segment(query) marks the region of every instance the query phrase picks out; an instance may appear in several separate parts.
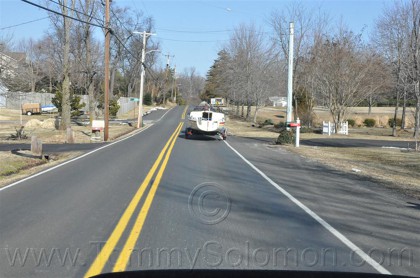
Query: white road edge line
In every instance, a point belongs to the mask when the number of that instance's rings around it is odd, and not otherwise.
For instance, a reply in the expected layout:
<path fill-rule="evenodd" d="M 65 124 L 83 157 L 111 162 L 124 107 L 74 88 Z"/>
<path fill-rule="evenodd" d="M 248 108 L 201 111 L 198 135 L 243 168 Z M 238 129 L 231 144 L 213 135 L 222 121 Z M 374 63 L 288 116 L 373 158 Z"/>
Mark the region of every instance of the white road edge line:
<path fill-rule="evenodd" d="M 63 166 L 72 162 L 80 159 L 98 151 L 104 149 L 117 143 L 121 142 L 130 138 L 146 130 L 152 126 L 154 125 L 154 123 L 148 126 L 147 126 L 139 131 L 135 132 L 132 134 L 128 136 L 108 144 L 93 150 L 87 153 L 81 155 L 69 160 L 52 167 L 32 175 L 15 182 L 0 188 L 0 192 L 6 189 L 18 184 L 36 177 L 46 173 Z M 160 121 L 172 108 L 170 108 L 162 117 L 158 119 L 155 123 Z"/>
<path fill-rule="evenodd" d="M 227 146 L 234 152 L 253 169 L 272 185 L 276 188 L 294 203 L 302 209 L 331 233 L 348 247 L 355 253 L 376 270 L 381 274 L 386 274 L 391 275 L 392 273 L 387 270 L 352 242 L 345 236 L 333 227 L 327 222 L 306 206 L 293 196 L 271 179 L 264 173 L 255 166 L 242 155 L 228 143 L 229 142 L 224 141 Z"/>
<path fill-rule="evenodd" d="M 165 112 L 156 122 L 159 122 L 169 111 L 173 109 L 173 107 L 169 109 L 167 109 L 169 110 Z"/>

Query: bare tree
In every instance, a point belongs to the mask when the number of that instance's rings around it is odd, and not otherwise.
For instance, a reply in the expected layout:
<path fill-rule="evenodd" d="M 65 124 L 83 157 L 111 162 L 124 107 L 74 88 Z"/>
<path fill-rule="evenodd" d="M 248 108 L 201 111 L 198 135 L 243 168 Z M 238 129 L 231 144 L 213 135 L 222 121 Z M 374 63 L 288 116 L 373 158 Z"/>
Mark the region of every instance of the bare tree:
<path fill-rule="evenodd" d="M 392 68 L 394 76 L 395 92 L 397 101 L 394 116 L 393 136 L 396 136 L 396 122 L 399 104 L 402 95 L 403 98 L 403 118 L 405 118 L 405 107 L 407 99 L 407 95 L 411 92 L 416 102 L 416 106 L 414 116 L 415 121 L 414 130 L 414 137 L 418 138 L 419 134 L 420 116 L 420 56 L 420 1 L 416 0 L 411 0 L 407 2 L 397 1 L 390 6 L 384 9 L 383 14 L 378 20 L 376 28 L 378 35 L 374 38 L 377 46 L 381 48 L 383 54 Z"/>
<path fill-rule="evenodd" d="M 414 89 L 414 93 L 416 100 L 415 122 L 414 131 L 414 137 L 419 138 L 420 116 L 420 55 L 420 1 L 416 0 L 412 0 L 408 7 L 409 15 L 409 19 L 410 43 L 410 69 L 411 77 L 413 81 Z"/>
<path fill-rule="evenodd" d="M 64 130 L 71 126 L 70 118 L 71 116 L 70 89 L 70 73 L 71 69 L 70 58 L 70 49 L 71 39 L 70 41 L 71 29 L 73 24 L 72 19 L 68 18 L 70 16 L 74 16 L 74 12 L 76 3 L 76 0 L 58 0 L 58 7 L 56 7 L 61 14 L 61 15 L 50 13 L 51 22 L 54 28 L 54 34 L 50 34 L 50 36 L 55 36 L 58 40 L 59 45 L 61 49 L 60 53 L 58 53 L 60 59 L 61 85 L 62 99 L 61 103 L 62 105 L 60 129 Z"/>
<path fill-rule="evenodd" d="M 0 52 L 4 52 L 11 51 L 11 48 L 12 50 L 14 45 L 13 40 L 13 34 L 7 33 L 3 33 L 3 31 L 0 35 Z"/>
<path fill-rule="evenodd" d="M 205 79 L 197 73 L 196 68 L 194 67 L 188 67 L 190 68 L 185 68 L 183 72 L 181 73 L 177 79 L 177 80 L 181 85 L 182 91 L 184 92 L 183 97 L 189 103 L 198 101 L 200 96 L 204 89 L 204 87 Z"/>
<path fill-rule="evenodd" d="M 350 107 L 356 106 L 364 99 L 377 90 L 376 86 L 371 77 L 378 76 L 378 71 L 382 71 L 382 66 L 380 58 L 372 53 L 363 43 L 360 37 L 341 25 L 338 30 L 335 36 L 324 40 L 322 44 L 321 50 L 315 60 L 318 64 L 317 79 L 317 86 L 323 98 L 325 98 L 336 128 L 338 132 L 338 124 L 346 119 Z"/>
<path fill-rule="evenodd" d="M 408 39 L 409 35 L 406 29 L 406 25 L 408 17 L 407 13 L 399 3 L 395 2 L 395 5 L 384 9 L 383 13 L 377 21 L 375 31 L 372 40 L 376 47 L 387 61 L 389 66 L 392 70 L 394 78 L 394 87 L 396 103 L 394 113 L 394 117 L 392 131 L 393 136 L 397 136 L 397 119 L 401 96 L 403 93 L 406 97 L 406 87 L 405 83 L 407 74 L 407 59 Z M 403 115 L 405 119 L 405 104 L 403 108 L 404 110 Z"/>
<path fill-rule="evenodd" d="M 111 7 L 111 27 L 113 34 L 111 38 L 111 60 L 110 65 L 111 69 L 110 76 L 110 98 L 113 98 L 114 88 L 117 87 L 115 83 L 117 71 L 128 77 L 125 84 L 127 87 L 125 91 L 129 91 L 126 94 L 130 96 L 140 75 L 140 67 L 142 43 L 142 38 L 137 34 L 133 34 L 134 31 L 144 31 L 151 32 L 153 25 L 153 19 L 150 17 L 145 17 L 142 12 L 134 12 L 126 7 L 119 7 L 112 4 Z M 147 43 L 151 43 L 151 41 L 147 39 Z M 151 46 L 150 48 L 156 48 L 156 46 Z M 145 58 L 150 58 L 148 54 Z"/>
<path fill-rule="evenodd" d="M 78 41 L 78 47 L 75 51 L 80 53 L 77 57 L 79 62 L 77 65 L 79 65 L 77 75 L 83 76 L 81 85 L 87 93 L 89 97 L 89 114 L 91 123 L 95 119 L 96 97 L 97 93 L 95 93 L 96 89 L 95 84 L 97 83 L 95 79 L 98 69 L 97 69 L 100 51 L 95 47 L 92 35 L 92 27 L 90 24 L 96 17 L 98 10 L 97 2 L 93 0 L 78 0 L 78 9 L 83 12 L 77 14 L 78 18 L 87 23 L 77 24 L 82 28 L 75 28 L 76 33 L 79 33 L 77 43 Z"/>
<path fill-rule="evenodd" d="M 294 2 L 281 11 L 273 11 L 269 22 L 274 32 L 272 39 L 279 52 L 283 61 L 287 61 L 289 56 L 288 52 L 289 38 L 289 23 L 294 21 L 294 49 L 293 72 L 293 86 L 301 95 L 294 94 L 294 113 L 296 118 L 299 114 L 298 107 L 302 105 L 306 107 L 304 114 L 310 115 L 300 115 L 303 119 L 307 118 L 307 125 L 312 125 L 312 109 L 314 106 L 315 93 L 314 86 L 314 74 L 317 70 L 308 59 L 309 54 L 315 55 L 314 51 L 319 50 L 314 46 L 317 45 L 329 28 L 328 26 L 329 18 L 328 14 L 322 13 L 321 10 L 314 12 L 314 8 L 307 7 L 301 2 Z M 307 102 L 300 105 L 298 103 L 298 97 L 302 101 Z"/>
<path fill-rule="evenodd" d="M 228 44 L 225 48 L 230 58 L 228 67 L 230 76 L 230 97 L 235 99 L 236 102 L 241 102 L 242 106 L 241 114 L 246 120 L 250 120 L 251 114 L 251 108 L 254 104 L 256 108 L 253 118 L 255 122 L 256 120 L 258 109 L 265 104 L 268 97 L 276 86 L 272 87 L 273 84 L 272 80 L 275 79 L 275 73 L 273 73 L 273 67 L 277 62 L 277 58 L 270 44 L 266 39 L 263 32 L 252 24 L 248 25 L 243 24 L 236 28 Z M 246 112 L 243 110 L 246 106 Z"/>
<path fill-rule="evenodd" d="M 54 89 L 55 85 L 60 78 L 61 74 L 61 58 L 62 56 L 60 44 L 60 39 L 56 36 L 52 36 L 48 34 L 41 39 L 37 42 L 37 53 L 38 57 L 39 65 L 43 70 L 44 79 L 47 79 L 47 86 L 42 89 L 47 89 L 48 92 L 52 93 Z"/>
<path fill-rule="evenodd" d="M 71 9 L 70 11 L 67 4 L 70 4 L 70 6 L 74 11 L 75 5 L 75 0 L 58 0 L 62 4 L 61 9 L 63 21 L 63 26 L 62 30 L 63 34 L 63 40 L 62 44 L 63 50 L 63 66 L 62 73 L 63 77 L 62 86 L 62 104 L 61 123 L 60 128 L 64 130 L 71 126 L 70 118 L 71 116 L 70 88 L 70 66 L 69 62 L 70 48 L 70 36 L 72 21 L 66 16 L 74 14 Z"/>

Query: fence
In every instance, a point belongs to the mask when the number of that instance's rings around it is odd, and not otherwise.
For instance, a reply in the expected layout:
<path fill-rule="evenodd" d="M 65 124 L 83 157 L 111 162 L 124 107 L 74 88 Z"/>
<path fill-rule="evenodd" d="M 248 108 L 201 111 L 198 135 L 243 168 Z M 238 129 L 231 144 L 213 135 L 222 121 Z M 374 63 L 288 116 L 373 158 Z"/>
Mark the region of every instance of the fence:
<path fill-rule="evenodd" d="M 328 122 L 324 122 L 323 120 L 323 134 L 328 134 L 329 136 L 334 133 L 336 133 L 335 131 L 335 127 L 334 123 Z M 348 121 L 339 123 L 339 128 L 337 134 L 341 134 L 348 135 Z"/>
<path fill-rule="evenodd" d="M 126 97 L 121 97 L 118 99 L 118 103 L 120 107 L 118 111 L 117 115 L 120 116 L 127 113 L 128 112 L 133 110 L 137 106 L 137 102 L 133 101 L 130 101 L 130 98 Z"/>
<path fill-rule="evenodd" d="M 54 96 L 54 94 L 46 93 L 38 93 L 30 92 L 32 93 L 14 92 L 6 92 L 8 91 L 4 92 L 0 95 L 0 99 L 1 107 L 2 107 L 10 109 L 20 109 L 21 105 L 21 103 L 41 103 L 41 105 L 45 105 L 52 104 L 52 99 Z"/>
<path fill-rule="evenodd" d="M 117 116 L 120 116 L 127 113 L 127 112 L 131 111 L 137 106 L 137 102 L 130 101 L 130 98 L 126 97 L 120 97 L 117 101 L 120 106 L 119 110 L 118 111 Z M 80 110 L 87 112 L 89 111 L 89 96 L 87 95 L 79 95 L 81 103 L 85 103 L 85 106 Z M 96 108 L 95 108 L 96 112 L 100 114 L 103 112 L 101 111 L 100 111 Z M 96 103 L 95 107 L 98 105 Z"/>
<path fill-rule="evenodd" d="M 5 90 L 0 90 L 0 107 L 10 109 L 20 109 L 22 103 L 41 103 L 41 105 L 45 105 L 52 104 L 52 99 L 54 96 L 54 94 L 48 93 L 37 93 L 33 92 L 29 93 L 19 92 L 9 92 Z M 127 97 L 120 97 L 118 100 L 118 104 L 121 105 L 117 115 L 119 116 L 133 110 L 137 106 L 137 102 L 132 101 Z M 85 106 L 80 110 L 85 111 L 89 111 L 89 95 L 79 95 L 81 103 L 85 103 Z"/>

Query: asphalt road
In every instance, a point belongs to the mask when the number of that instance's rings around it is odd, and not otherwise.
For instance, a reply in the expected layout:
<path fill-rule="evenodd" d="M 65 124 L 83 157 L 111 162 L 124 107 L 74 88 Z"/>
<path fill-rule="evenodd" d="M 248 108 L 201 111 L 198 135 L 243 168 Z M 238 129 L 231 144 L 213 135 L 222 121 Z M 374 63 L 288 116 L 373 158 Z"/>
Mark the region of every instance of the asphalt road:
<path fill-rule="evenodd" d="M 0 277 L 76 277 L 114 271 L 143 269 L 182 268 L 276 269 L 386 273 L 420 276 L 420 202 L 372 182 L 325 167 L 262 141 L 229 137 L 227 143 L 212 137 L 196 137 L 188 141 L 183 137 L 184 123 L 183 107 L 175 107 L 163 119 L 144 131 L 122 141 L 104 146 L 76 160 L 0 190 Z"/>

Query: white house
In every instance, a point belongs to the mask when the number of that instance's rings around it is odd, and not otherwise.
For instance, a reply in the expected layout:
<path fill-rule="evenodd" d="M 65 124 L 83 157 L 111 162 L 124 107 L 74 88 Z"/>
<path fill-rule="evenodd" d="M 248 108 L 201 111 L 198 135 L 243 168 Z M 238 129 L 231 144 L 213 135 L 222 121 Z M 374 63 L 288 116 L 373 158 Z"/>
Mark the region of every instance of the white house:
<path fill-rule="evenodd" d="M 273 107 L 286 107 L 287 105 L 287 98 L 285 97 L 278 97 L 274 96 L 276 97 L 269 97 L 269 100 L 273 102 Z"/>
<path fill-rule="evenodd" d="M 15 77 L 17 69 L 18 69 L 20 65 L 24 63 L 26 59 L 26 54 L 21 52 L 0 52 L 0 77 L 4 78 L 9 77 Z"/>
<path fill-rule="evenodd" d="M 8 89 L 0 82 L 0 107 L 4 108 L 5 106 L 6 108 L 6 101 Z"/>

